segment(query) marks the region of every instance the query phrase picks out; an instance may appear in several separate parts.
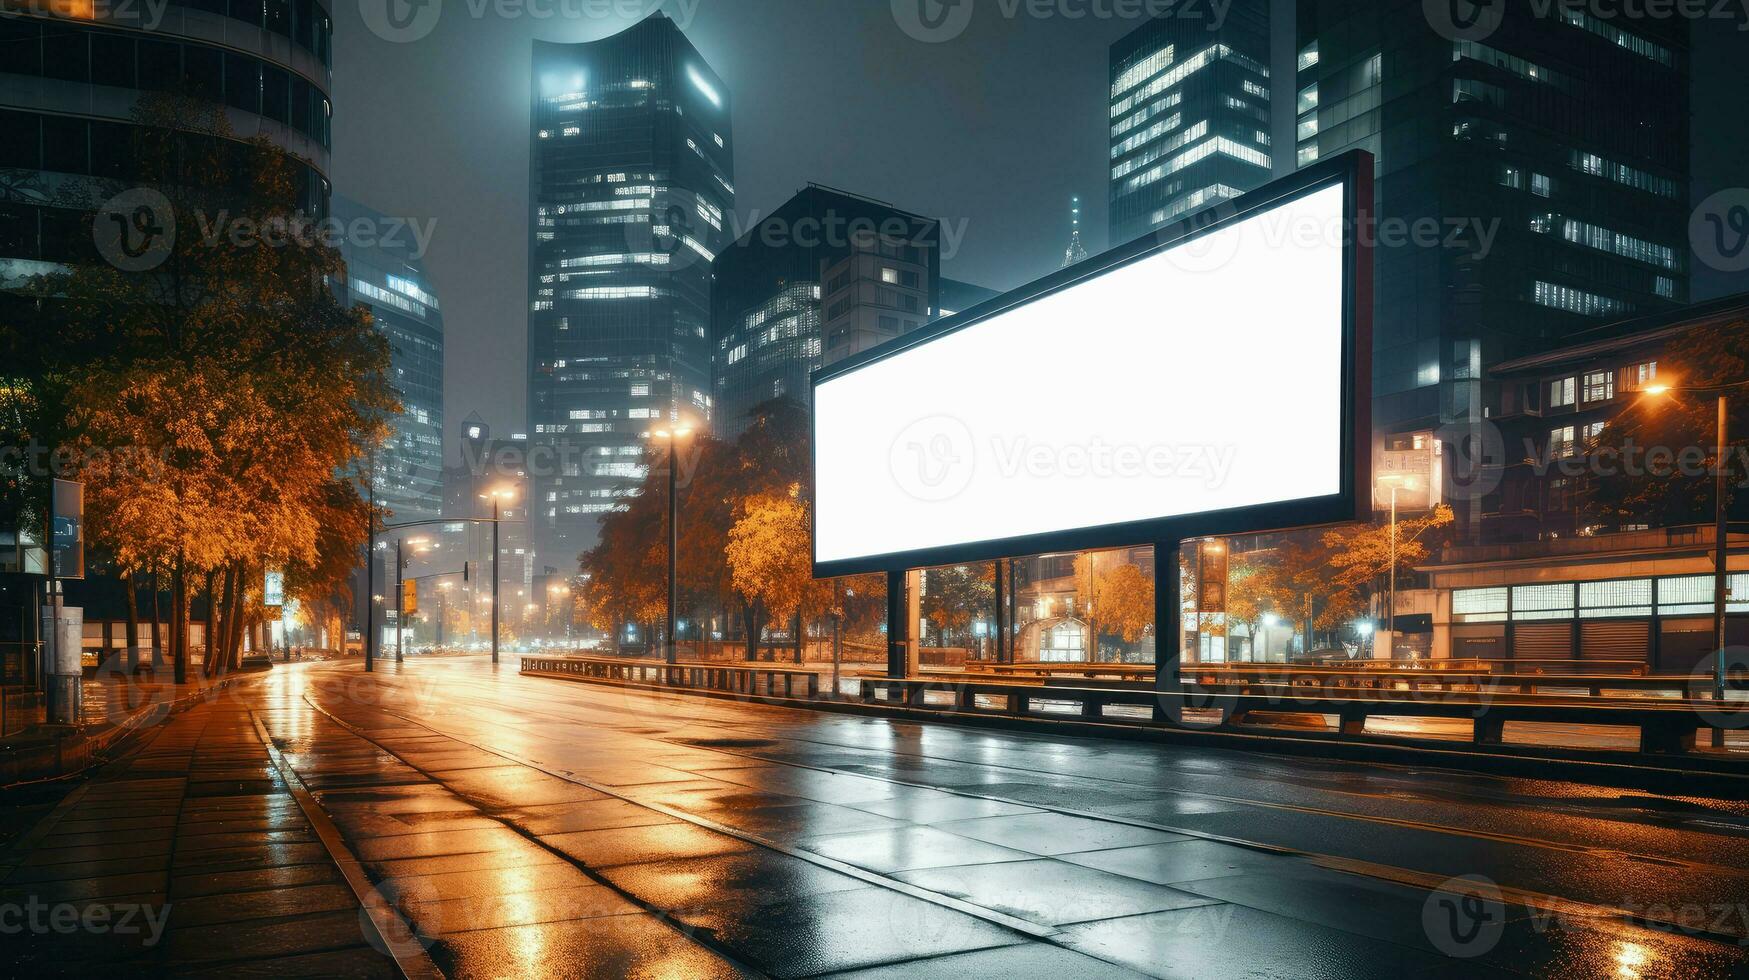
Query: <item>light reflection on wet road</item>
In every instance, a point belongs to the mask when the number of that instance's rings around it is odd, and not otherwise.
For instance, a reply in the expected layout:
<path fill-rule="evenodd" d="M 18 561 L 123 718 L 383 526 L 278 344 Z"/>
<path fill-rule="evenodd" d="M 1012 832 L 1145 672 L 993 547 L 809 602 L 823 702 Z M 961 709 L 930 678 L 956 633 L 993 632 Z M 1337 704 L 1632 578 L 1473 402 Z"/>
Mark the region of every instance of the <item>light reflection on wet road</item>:
<path fill-rule="evenodd" d="M 615 972 L 803 976 L 864 970 L 919 975 L 1390 975 L 1735 976 L 1749 969 L 1735 938 L 1749 934 L 1749 805 L 1539 781 L 1192 748 L 1009 733 L 752 705 L 517 675 L 515 664 L 463 658 L 386 664 L 368 678 L 356 666 L 281 669 L 261 684 L 263 724 L 448 973 L 537 970 L 571 956 Z"/>

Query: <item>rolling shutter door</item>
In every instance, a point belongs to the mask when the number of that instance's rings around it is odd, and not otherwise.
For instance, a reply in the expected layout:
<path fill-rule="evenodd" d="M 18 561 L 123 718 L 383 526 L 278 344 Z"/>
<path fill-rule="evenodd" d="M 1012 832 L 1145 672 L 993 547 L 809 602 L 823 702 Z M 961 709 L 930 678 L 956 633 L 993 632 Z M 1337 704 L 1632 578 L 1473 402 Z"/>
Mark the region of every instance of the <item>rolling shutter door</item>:
<path fill-rule="evenodd" d="M 1649 622 L 1642 620 L 1583 622 L 1581 629 L 1581 657 L 1585 659 L 1612 659 L 1645 661 L 1649 655 Z"/>
<path fill-rule="evenodd" d="M 1512 659 L 1571 659 L 1574 655 L 1572 648 L 1572 623 L 1565 621 L 1553 623 L 1518 623 L 1514 625 Z"/>

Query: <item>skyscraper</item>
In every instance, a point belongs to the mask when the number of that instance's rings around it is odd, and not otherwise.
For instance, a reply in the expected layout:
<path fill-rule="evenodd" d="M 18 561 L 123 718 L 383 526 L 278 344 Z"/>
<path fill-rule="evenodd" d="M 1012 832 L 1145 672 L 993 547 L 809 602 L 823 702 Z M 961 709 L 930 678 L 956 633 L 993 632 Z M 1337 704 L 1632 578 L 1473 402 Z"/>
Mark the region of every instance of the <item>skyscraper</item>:
<path fill-rule="evenodd" d="M 534 43 L 531 135 L 530 256 L 528 344 L 532 503 L 537 549 L 565 568 L 594 543 L 600 517 L 615 507 L 646 473 L 646 430 L 684 418 L 700 426 L 710 422 L 710 275 L 734 198 L 729 92 L 673 21 L 657 13 L 611 38 L 581 44 Z"/>
<path fill-rule="evenodd" d="M 1122 244 L 1267 182 L 1272 174 L 1269 0 L 1235 0 L 1223 19 L 1205 5 L 1179 4 L 1169 14 L 1149 21 L 1112 45 L 1110 52 L 1109 130 L 1110 140 L 1110 246 Z"/>
<path fill-rule="evenodd" d="M 1320 0 L 1299 5 L 1298 160 L 1301 165 L 1359 146 L 1376 155 L 1380 234 L 1376 257 L 1374 391 L 1381 471 L 1428 467 L 1403 454 L 1439 455 L 1439 427 L 1456 426 L 1447 438 L 1481 422 L 1489 400 L 1482 388 L 1485 366 L 1533 352 L 1597 324 L 1669 308 L 1688 299 L 1688 275 L 1683 254 L 1689 210 L 1688 20 L 1684 17 L 1601 20 L 1576 6 L 1556 4 L 1540 17 L 1532 4 L 1477 5 L 1473 23 L 1441 20 L 1442 7 L 1413 0 Z"/>
<path fill-rule="evenodd" d="M 716 263 L 712 320 L 716 343 L 717 431 L 730 437 L 745 429 L 751 411 L 759 404 L 785 395 L 807 402 L 811 369 L 906 333 L 931 319 L 937 306 L 940 253 L 938 222 L 884 203 L 816 185 L 809 185 L 722 252 Z"/>
<path fill-rule="evenodd" d="M 134 107 L 148 93 L 176 93 L 206 98 L 225 107 L 234 142 L 228 149 L 241 153 L 245 141 L 260 134 L 301 159 L 295 167 L 297 206 L 312 217 L 326 216 L 329 192 L 331 18 L 323 2 L 217 5 L 191 0 L 172 0 L 167 4 L 100 4 L 101 22 L 76 14 L 85 4 L 9 6 L 0 20 L 0 142 L 0 288 L 16 288 L 31 276 L 100 260 L 89 215 L 110 196 L 133 187 L 140 177 L 133 147 Z"/>
<path fill-rule="evenodd" d="M 347 266 L 347 280 L 342 293 L 345 302 L 369 306 L 377 329 L 387 337 L 392 347 L 390 380 L 401 394 L 402 412 L 392 423 L 392 435 L 373 465 L 377 502 L 390 510 L 395 523 L 439 518 L 443 501 L 443 406 L 444 330 L 439 303 L 412 234 L 393 230 L 406 226 L 339 195 L 333 201 L 333 216 L 347 227 L 369 226 L 383 231 L 364 240 L 352 235 L 342 237 L 341 252 Z"/>

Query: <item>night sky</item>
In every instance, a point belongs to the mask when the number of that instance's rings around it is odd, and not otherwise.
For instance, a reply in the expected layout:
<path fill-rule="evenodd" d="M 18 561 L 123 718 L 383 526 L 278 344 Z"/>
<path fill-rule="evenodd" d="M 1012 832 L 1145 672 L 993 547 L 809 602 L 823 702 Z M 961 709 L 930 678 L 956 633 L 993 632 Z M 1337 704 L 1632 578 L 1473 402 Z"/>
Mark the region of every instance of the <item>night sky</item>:
<path fill-rule="evenodd" d="M 733 92 L 738 227 L 745 228 L 811 181 L 874 197 L 964 227 L 958 254 L 944 254 L 945 275 L 1005 290 L 1056 269 L 1067 239 L 1069 198 L 1081 195 L 1088 250 L 1105 247 L 1107 47 L 1138 22 L 1105 18 L 1004 18 L 999 2 L 981 2 L 964 34 L 944 44 L 923 44 L 900 31 L 888 0 L 668 0 L 662 3 Z M 427 265 L 445 312 L 447 444 L 454 447 L 461 421 L 475 410 L 502 435 L 524 426 L 527 158 L 531 40 L 586 41 L 614 34 L 638 18 L 595 13 L 636 9 L 636 0 L 445 0 L 434 31 L 418 41 L 391 44 L 368 30 L 356 3 L 335 3 L 334 189 L 388 215 L 436 221 Z M 1712 21 L 1695 30 L 1695 200 L 1721 189 L 1749 185 L 1749 140 L 1740 135 L 1749 111 L 1749 33 Z M 1291 71 L 1292 0 L 1276 0 L 1276 72 Z M 1749 289 L 1749 276 L 1728 277 L 1700 269 L 1694 279 L 1694 299 Z M 1274 142 L 1292 164 L 1291 114 L 1282 114 Z"/>

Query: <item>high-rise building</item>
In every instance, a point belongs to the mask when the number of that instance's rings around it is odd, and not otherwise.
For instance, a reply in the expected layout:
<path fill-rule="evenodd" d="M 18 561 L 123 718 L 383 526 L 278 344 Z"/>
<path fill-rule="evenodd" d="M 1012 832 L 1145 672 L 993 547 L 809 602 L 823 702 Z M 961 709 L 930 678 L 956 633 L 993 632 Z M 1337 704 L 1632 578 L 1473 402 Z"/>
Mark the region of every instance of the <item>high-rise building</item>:
<path fill-rule="evenodd" d="M 734 200 L 730 98 L 726 86 L 672 21 L 657 13 L 611 38 L 581 44 L 534 43 L 531 137 L 528 433 L 533 446 L 552 450 L 551 462 L 534 474 L 532 508 L 538 548 L 564 568 L 596 541 L 599 520 L 633 490 L 646 473 L 646 430 L 683 418 L 705 425 L 714 411 L 710 388 L 710 275 Z"/>
<path fill-rule="evenodd" d="M 1689 213 L 1689 29 L 1686 17 L 1600 20 L 1577 5 L 1476 5 L 1474 20 L 1438 22 L 1440 6 L 1413 0 L 1319 0 L 1298 6 L 1298 161 L 1301 165 L 1357 147 L 1376 156 L 1379 231 L 1376 261 L 1374 392 L 1380 471 L 1440 472 L 1442 443 L 1481 421 L 1489 401 L 1481 386 L 1488 366 L 1554 345 L 1600 323 L 1667 309 L 1688 299 L 1688 275 L 1683 250 Z M 1443 482 L 1467 478 L 1448 463 Z"/>
<path fill-rule="evenodd" d="M 810 184 L 725 250 L 716 261 L 712 319 L 716 346 L 715 381 L 718 432 L 731 438 L 746 427 L 751 411 L 762 403 L 785 395 L 807 402 L 812 368 L 903 334 L 931 319 L 938 305 L 939 229 L 938 222 L 874 200 Z"/>
<path fill-rule="evenodd" d="M 1196 15 L 1195 5 L 1178 5 L 1171 14 L 1152 19 L 1112 45 L 1110 52 L 1109 131 L 1110 139 L 1109 244 L 1118 246 L 1269 181 L 1273 170 L 1269 0 L 1235 0 L 1224 18 Z"/>
<path fill-rule="evenodd" d="M 238 152 L 249 138 L 263 136 L 296 156 L 297 206 L 312 217 L 326 216 L 329 194 L 331 16 L 321 0 L 216 6 L 199 0 L 169 0 L 153 4 L 50 4 L 9 6 L 0 21 L 0 139 L 0 288 L 20 286 L 29 277 L 100 259 L 89 214 L 113 195 L 131 188 L 140 177 L 133 139 L 135 106 L 149 92 L 201 96 L 224 106 Z"/>
<path fill-rule="evenodd" d="M 444 328 L 438 300 L 412 237 L 389 233 L 356 239 L 345 235 L 340 249 L 347 266 L 347 280 L 342 295 L 345 301 L 369 307 L 377 329 L 391 342 L 391 381 L 401 395 L 402 411 L 392 422 L 392 434 L 373 464 L 376 501 L 390 510 L 392 522 L 435 520 L 443 509 L 443 412 Z M 384 216 L 339 195 L 333 201 L 333 216 L 347 227 L 367 226 L 383 229 L 395 227 Z"/>

